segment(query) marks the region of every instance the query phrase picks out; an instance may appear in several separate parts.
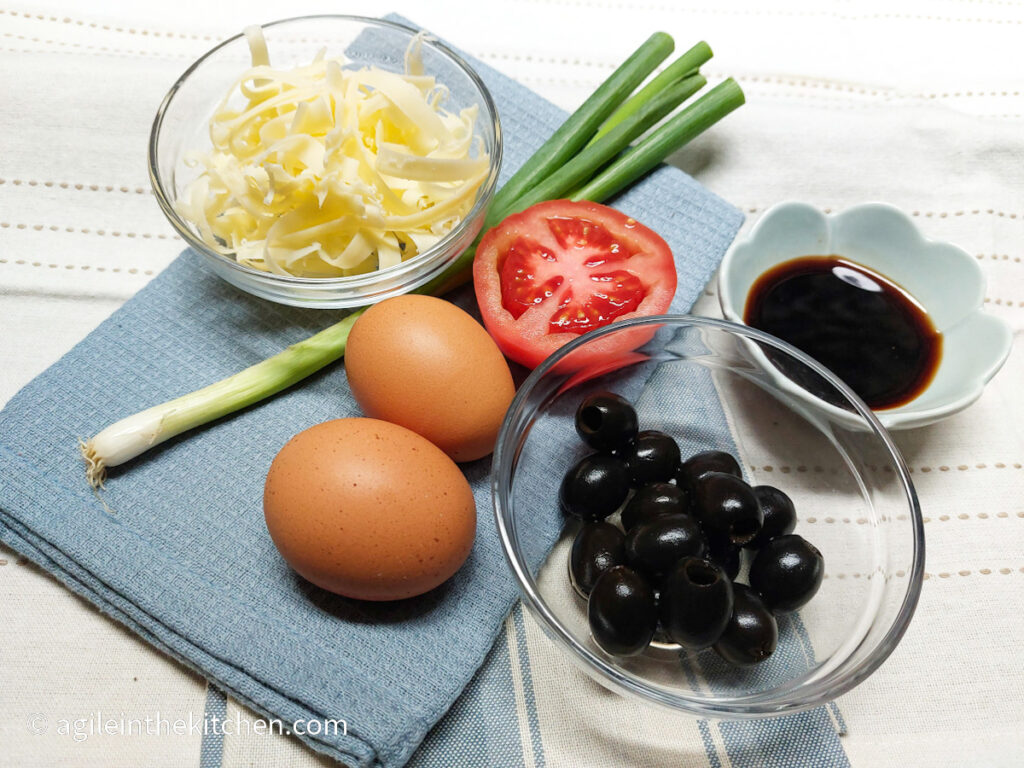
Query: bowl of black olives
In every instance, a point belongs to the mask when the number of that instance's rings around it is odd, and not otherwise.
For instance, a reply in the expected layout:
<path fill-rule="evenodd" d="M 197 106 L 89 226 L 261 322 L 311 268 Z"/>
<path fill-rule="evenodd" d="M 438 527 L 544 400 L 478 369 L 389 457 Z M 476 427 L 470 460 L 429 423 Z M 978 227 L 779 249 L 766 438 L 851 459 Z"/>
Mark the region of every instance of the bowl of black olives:
<path fill-rule="evenodd" d="M 507 413 L 492 462 L 495 513 L 500 539 L 526 606 L 548 636 L 589 675 L 612 690 L 694 715 L 736 718 L 785 714 L 817 706 L 847 691 L 876 670 L 900 641 L 916 608 L 924 570 L 923 521 L 909 472 L 893 441 L 868 407 L 833 374 L 785 342 L 737 323 L 689 316 L 663 316 L 624 321 L 584 335 L 557 351 L 526 379 Z M 844 417 L 796 396 L 750 354 L 752 344 L 782 359 L 843 405 Z M 595 342 L 642 326 L 653 333 L 652 340 L 636 352 L 605 353 L 622 345 Z"/>

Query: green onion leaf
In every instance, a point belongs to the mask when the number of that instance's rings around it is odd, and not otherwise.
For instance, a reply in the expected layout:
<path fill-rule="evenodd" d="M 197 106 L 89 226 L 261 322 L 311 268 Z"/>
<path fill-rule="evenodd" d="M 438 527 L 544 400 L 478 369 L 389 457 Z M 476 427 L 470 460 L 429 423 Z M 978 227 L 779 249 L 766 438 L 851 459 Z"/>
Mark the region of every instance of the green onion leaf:
<path fill-rule="evenodd" d="M 598 140 L 584 149 L 554 173 L 528 191 L 505 209 L 498 212 L 499 221 L 512 213 L 521 211 L 538 202 L 563 198 L 572 191 L 589 180 L 605 165 L 629 146 L 630 142 L 639 137 L 706 84 L 705 78 L 698 74 L 669 85 L 644 103 Z"/>
<path fill-rule="evenodd" d="M 663 90 L 677 81 L 697 73 L 700 67 L 712 58 L 713 54 L 709 45 L 702 40 L 683 54 L 625 102 L 609 117 L 590 141 L 590 146 L 631 115 L 636 113 L 643 105 Z"/>
<path fill-rule="evenodd" d="M 618 159 L 588 183 L 568 196 L 574 200 L 605 201 L 649 172 L 675 151 L 744 103 L 745 97 L 739 86 L 732 78 L 728 78 L 660 126 L 638 145 Z"/>
<path fill-rule="evenodd" d="M 554 133 L 495 195 L 484 225 L 485 231 L 501 220 L 496 212 L 502 210 L 575 156 L 597 131 L 601 125 L 634 90 L 674 49 L 674 40 L 665 32 L 656 32 L 621 65 L 595 91 Z"/>

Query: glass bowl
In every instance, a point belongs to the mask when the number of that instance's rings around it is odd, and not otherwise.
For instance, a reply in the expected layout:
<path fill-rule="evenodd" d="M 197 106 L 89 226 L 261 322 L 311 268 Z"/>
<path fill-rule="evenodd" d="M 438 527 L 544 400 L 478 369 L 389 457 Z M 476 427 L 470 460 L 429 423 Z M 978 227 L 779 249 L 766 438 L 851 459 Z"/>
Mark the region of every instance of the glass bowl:
<path fill-rule="evenodd" d="M 685 316 L 664 316 L 623 321 L 587 334 L 560 349 L 527 377 L 507 413 L 493 458 L 493 494 L 500 539 L 526 605 L 551 639 L 589 675 L 612 690 L 669 708 L 704 717 L 743 718 L 791 713 L 825 703 L 860 683 L 888 657 L 904 634 L 918 601 L 924 569 L 924 532 L 919 503 L 907 468 L 891 438 L 868 407 L 838 379 L 806 355 L 774 337 L 729 321 Z M 730 667 L 712 650 L 683 654 L 676 645 L 656 642 L 640 655 L 624 658 L 607 655 L 593 642 L 588 628 L 586 602 L 572 589 L 567 569 L 569 550 L 579 524 L 559 511 L 558 490 L 565 471 L 589 452 L 574 430 L 574 413 L 583 396 L 601 390 L 616 392 L 635 404 L 642 429 L 664 430 L 678 440 L 684 457 L 705 449 L 727 450 L 738 457 L 749 483 L 775 485 L 794 499 L 798 518 L 796 530 L 823 553 L 826 575 L 816 596 L 798 612 L 779 616 L 779 644 L 771 658 L 753 667 Z M 844 405 L 843 418 L 784 387 L 766 357 Z M 622 351 L 639 337 L 651 340 L 635 352 Z M 738 578 L 744 581 L 748 557 Z"/>
<path fill-rule="evenodd" d="M 213 272 L 244 291 L 285 305 L 332 309 L 362 306 L 410 291 L 439 276 L 476 239 L 495 188 L 502 156 L 502 136 L 496 107 L 482 80 L 464 60 L 446 45 L 427 35 L 422 46 L 423 73 L 433 76 L 450 91 L 443 107 L 454 112 L 473 105 L 480 106 L 475 129 L 489 157 L 489 172 L 480 186 L 470 213 L 443 239 L 419 255 L 394 266 L 367 274 L 335 278 L 306 278 L 274 274 L 249 267 L 208 247 L 192 223 L 182 218 L 174 207 L 178 198 L 200 171 L 185 164 L 186 153 L 210 147 L 208 123 L 218 104 L 241 73 L 251 66 L 249 46 L 243 33 L 218 44 L 189 67 L 174 84 L 158 109 L 149 142 L 149 171 L 156 197 L 168 220 L 190 246 L 204 257 Z M 339 15 L 297 17 L 262 25 L 273 66 L 286 68 L 308 64 L 323 47 L 329 57 L 345 53 L 354 68 L 369 65 L 395 72 L 404 72 L 404 53 L 417 30 L 385 20 Z"/>

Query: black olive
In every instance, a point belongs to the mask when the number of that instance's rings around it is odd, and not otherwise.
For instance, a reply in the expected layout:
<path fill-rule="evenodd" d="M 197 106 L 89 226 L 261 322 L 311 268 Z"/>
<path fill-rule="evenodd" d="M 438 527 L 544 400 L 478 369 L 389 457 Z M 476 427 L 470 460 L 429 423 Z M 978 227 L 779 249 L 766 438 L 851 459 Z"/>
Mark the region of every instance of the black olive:
<path fill-rule="evenodd" d="M 741 558 L 741 548 L 734 545 L 726 539 L 714 537 L 708 540 L 707 558 L 721 566 L 723 570 L 730 579 L 735 580 L 740 570 Z"/>
<path fill-rule="evenodd" d="M 730 474 L 711 472 L 700 477 L 694 488 L 694 507 L 696 514 L 709 538 L 723 538 L 735 545 L 742 546 L 751 541 L 760 530 L 763 518 L 759 503 L 750 486 L 740 478 Z"/>
<path fill-rule="evenodd" d="M 741 666 L 751 665 L 765 660 L 775 651 L 778 638 L 778 629 L 776 620 L 761 598 L 746 585 L 734 584 L 734 602 L 733 611 L 724 631 L 713 647 L 716 652 L 729 663 Z"/>
<path fill-rule="evenodd" d="M 763 514 L 763 520 L 761 529 L 757 536 L 745 546 L 752 548 L 759 548 L 772 538 L 782 535 L 792 533 L 796 525 L 796 517 L 795 508 L 791 499 L 782 491 L 774 487 L 766 485 L 754 486 L 752 490 L 757 498 Z"/>
<path fill-rule="evenodd" d="M 636 490 L 623 509 L 621 519 L 623 527 L 628 531 L 637 525 L 651 520 L 663 514 L 684 514 L 690 511 L 689 497 L 686 491 L 677 485 L 659 482 L 645 485 Z"/>
<path fill-rule="evenodd" d="M 609 451 L 624 447 L 636 437 L 638 432 L 638 421 L 636 412 L 630 403 L 620 396 L 610 392 L 601 392 L 589 396 L 580 403 L 575 414 L 575 425 L 578 433 L 585 443 L 598 450 Z"/>
<path fill-rule="evenodd" d="M 677 443 L 672 437 L 660 431 L 647 430 L 639 433 L 634 442 L 622 450 L 621 454 L 629 467 L 634 485 L 638 486 L 657 481 L 666 482 L 674 477 L 680 463 L 680 451 Z"/>
<path fill-rule="evenodd" d="M 706 540 L 698 522 L 691 515 L 661 515 L 655 519 L 632 528 L 625 537 L 625 548 L 626 560 L 632 568 L 653 580 L 657 580 L 682 558 L 690 556 L 703 557 L 707 550 Z"/>
<path fill-rule="evenodd" d="M 626 566 L 615 566 L 599 577 L 590 594 L 588 602 L 588 617 L 592 635 L 597 644 L 608 653 L 621 656 L 635 655 L 645 649 L 652 639 L 657 623 L 658 615 L 655 594 L 646 580 Z"/>
<path fill-rule="evenodd" d="M 676 474 L 677 484 L 687 488 L 693 488 L 700 477 L 711 472 L 718 472 L 733 475 L 742 479 L 742 472 L 736 459 L 730 454 L 722 451 L 710 450 L 693 455 L 681 464 Z"/>
<path fill-rule="evenodd" d="M 733 607 L 733 588 L 731 582 L 720 566 L 706 559 L 691 557 L 679 561 L 669 572 L 661 584 L 659 603 L 661 623 L 671 639 L 688 650 L 699 650 L 710 646 L 718 640 L 731 616 Z"/>
<path fill-rule="evenodd" d="M 584 594 L 589 594 L 600 575 L 612 567 L 625 564 L 624 534 L 615 526 L 606 522 L 591 522 L 583 525 L 574 539 L 570 555 L 570 571 L 574 585 Z"/>
<path fill-rule="evenodd" d="M 809 601 L 821 586 L 824 573 L 824 562 L 821 553 L 801 536 L 794 534 L 787 534 L 772 539 L 759 550 L 751 565 L 750 574 L 750 585 L 762 598 L 767 606 L 776 614 L 794 611 Z"/>
<path fill-rule="evenodd" d="M 629 472 L 623 459 L 607 454 L 592 454 L 583 458 L 566 473 L 560 488 L 560 500 L 562 507 L 567 513 L 589 520 L 603 519 L 616 510 L 625 501 L 630 489 Z"/>

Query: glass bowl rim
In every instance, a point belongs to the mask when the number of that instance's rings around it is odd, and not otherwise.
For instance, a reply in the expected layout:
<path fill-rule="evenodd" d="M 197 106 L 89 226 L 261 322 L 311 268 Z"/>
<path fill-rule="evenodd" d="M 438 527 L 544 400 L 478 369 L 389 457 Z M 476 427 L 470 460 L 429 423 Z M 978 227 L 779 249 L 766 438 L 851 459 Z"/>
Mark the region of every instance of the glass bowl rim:
<path fill-rule="evenodd" d="M 254 269 L 213 250 L 195 234 L 174 208 L 160 172 L 157 157 L 165 116 L 175 97 L 194 71 L 223 48 L 245 38 L 244 31 L 223 40 L 198 57 L 175 81 L 159 105 L 151 127 L 148 145 L 148 174 L 157 201 L 166 218 L 191 248 L 229 268 L 256 280 L 298 287 L 315 286 L 321 290 L 371 288 L 382 280 L 420 271 L 443 259 L 452 243 L 457 242 L 487 209 L 495 191 L 502 162 L 503 144 L 499 113 L 489 90 L 479 75 L 462 56 L 432 34 L 398 22 L 366 16 L 339 14 L 310 14 L 271 21 L 257 25 L 264 29 L 300 22 L 324 20 L 360 23 L 414 35 L 425 32 L 424 43 L 436 49 L 449 59 L 466 75 L 482 96 L 482 107 L 490 119 L 487 124 L 493 137 L 493 148 L 490 154 L 489 170 L 473 207 L 457 226 L 425 252 L 412 259 L 384 269 L 358 275 L 322 278 L 285 275 Z"/>
<path fill-rule="evenodd" d="M 492 463 L 491 486 L 494 516 L 505 558 L 514 576 L 523 600 L 549 636 L 571 653 L 577 662 L 598 675 L 616 690 L 671 709 L 703 717 L 745 719 L 790 714 L 822 705 L 849 691 L 873 673 L 889 656 L 901 640 L 915 612 L 922 588 L 925 562 L 925 534 L 919 500 L 906 463 L 891 436 L 868 406 L 833 373 L 805 353 L 772 335 L 731 321 L 685 314 L 668 314 L 627 319 L 586 333 L 558 349 L 529 374 L 516 393 L 503 421 L 497 440 Z M 518 446 L 512 445 L 513 427 L 525 409 L 526 398 L 540 380 L 571 352 L 593 340 L 625 329 L 653 325 L 710 328 L 753 341 L 766 343 L 792 356 L 836 387 L 866 421 L 875 437 L 882 441 L 908 502 L 914 548 L 912 565 L 908 572 L 908 584 L 898 613 L 870 656 L 835 681 L 818 680 L 786 692 L 783 696 L 754 693 L 720 699 L 710 699 L 660 690 L 623 674 L 612 664 L 588 649 L 564 627 L 540 595 L 534 578 L 517 554 L 504 519 L 506 511 L 510 512 L 512 468 L 518 460 Z"/>

